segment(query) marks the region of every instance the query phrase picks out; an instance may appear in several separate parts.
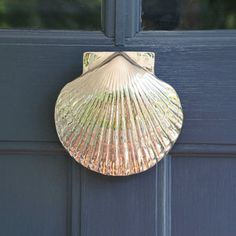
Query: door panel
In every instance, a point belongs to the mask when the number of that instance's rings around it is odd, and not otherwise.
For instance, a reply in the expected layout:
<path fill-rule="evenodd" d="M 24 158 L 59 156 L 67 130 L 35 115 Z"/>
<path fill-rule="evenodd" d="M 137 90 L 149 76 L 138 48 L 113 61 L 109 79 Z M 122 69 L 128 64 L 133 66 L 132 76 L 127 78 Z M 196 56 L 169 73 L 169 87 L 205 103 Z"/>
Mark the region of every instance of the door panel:
<path fill-rule="evenodd" d="M 122 235 L 126 236 L 133 235 L 155 235 L 156 225 L 155 226 L 156 212 L 155 207 L 156 189 L 156 170 L 155 167 L 146 173 L 143 173 L 137 176 L 132 176 L 128 179 L 124 177 L 117 177 L 111 178 L 93 173 L 88 172 L 87 170 L 83 169 L 83 174 L 81 206 L 82 222 L 81 221 L 82 235 L 98 235 L 96 236 L 110 235 L 117 236 Z"/>
<path fill-rule="evenodd" d="M 236 144 L 236 108 L 235 104 L 236 98 L 236 86 L 235 82 L 236 66 L 236 31 L 195 31 L 173 32 L 145 32 L 141 33 L 134 39 L 128 42 L 128 46 L 134 46 L 136 50 L 146 50 L 155 51 L 156 55 L 156 74 L 163 80 L 168 82 L 175 88 L 179 95 L 183 106 L 184 116 L 184 121 L 182 133 L 177 143 L 185 143 L 226 144 Z M 149 48 L 144 46 L 149 44 Z"/>
<path fill-rule="evenodd" d="M 43 155 L 39 153 L 24 154 L 16 153 L 17 154 L 9 153 L 0 155 L 0 185 L 1 189 L 0 200 L 0 235 L 14 236 L 17 235 L 33 235 L 37 236 L 48 235 L 54 235 L 63 236 L 67 235 L 68 206 L 68 157 L 65 155 L 57 155 L 53 154 Z"/>
<path fill-rule="evenodd" d="M 183 157 L 179 156 L 172 159 L 172 187 L 172 235 L 175 236 L 180 235 L 185 236 L 189 235 L 196 236 L 210 236 L 208 235 L 220 236 L 224 235 L 231 236 L 235 235 L 236 229 L 235 220 L 236 204 L 235 206 L 236 196 L 236 161 L 235 156 L 213 156 L 209 157 L 205 156 L 195 156 Z"/>
<path fill-rule="evenodd" d="M 178 143 L 188 143 L 235 144 L 236 136 L 236 128 L 235 124 L 236 108 L 235 104 L 236 96 L 235 76 L 236 72 L 236 33 L 227 33 L 218 31 L 218 34 L 186 32 L 179 33 L 171 32 L 167 35 L 163 33 L 149 34 L 142 33 L 135 39 L 127 42 L 127 46 L 121 50 L 148 50 L 156 52 L 156 73 L 162 80 L 166 81 L 175 87 L 182 101 L 185 116 L 184 127 Z M 82 55 L 84 51 L 102 51 L 119 50 L 111 45 L 105 39 L 103 44 L 101 38 L 97 38 L 97 34 L 85 36 L 78 36 L 78 40 L 64 38 L 63 33 L 55 35 L 58 41 L 51 42 L 52 38 L 51 34 L 45 36 L 39 43 L 29 37 L 15 38 L 15 43 L 12 42 L 15 35 L 0 39 L 0 59 L 1 63 L 0 74 L 1 79 L 0 96 L 0 103 L 2 110 L 0 128 L 0 140 L 57 141 L 53 118 L 54 107 L 57 96 L 60 90 L 65 84 L 81 74 L 82 68 Z"/>

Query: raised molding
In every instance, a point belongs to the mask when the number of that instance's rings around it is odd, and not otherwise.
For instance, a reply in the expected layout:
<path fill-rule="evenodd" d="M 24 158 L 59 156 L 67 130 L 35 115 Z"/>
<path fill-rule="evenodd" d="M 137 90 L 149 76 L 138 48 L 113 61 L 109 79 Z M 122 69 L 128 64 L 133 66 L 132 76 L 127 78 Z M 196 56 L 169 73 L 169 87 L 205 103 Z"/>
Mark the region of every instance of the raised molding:
<path fill-rule="evenodd" d="M 12 141 L 0 141 L 0 154 L 31 154 L 35 153 L 43 155 L 42 156 L 50 154 L 59 153 L 63 153 L 69 155 L 63 147 L 59 143 L 55 142 L 42 142 L 26 141 L 22 142 Z M 188 157 L 197 155 L 201 156 L 210 155 L 219 156 L 232 155 L 236 155 L 236 145 L 234 144 L 196 144 L 177 144 L 173 148 L 170 153 L 170 155 L 175 156 L 179 156 L 179 155 Z"/>

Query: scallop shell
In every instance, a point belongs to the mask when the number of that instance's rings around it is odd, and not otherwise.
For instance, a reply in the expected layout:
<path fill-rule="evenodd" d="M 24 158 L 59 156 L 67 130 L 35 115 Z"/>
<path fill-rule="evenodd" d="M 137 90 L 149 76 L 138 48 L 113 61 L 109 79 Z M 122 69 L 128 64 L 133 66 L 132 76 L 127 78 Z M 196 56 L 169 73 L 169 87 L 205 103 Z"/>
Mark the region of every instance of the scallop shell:
<path fill-rule="evenodd" d="M 69 83 L 62 89 L 57 100 L 55 110 L 55 119 L 56 129 L 60 140 L 64 146 L 75 160 L 91 170 L 107 175 L 120 176 L 129 175 L 145 171 L 153 166 L 166 155 L 173 145 L 178 137 L 180 133 L 183 121 L 183 115 L 180 101 L 178 96 L 174 89 L 166 83 L 160 80 L 153 74 L 139 65 L 125 53 L 113 53 L 105 60 L 99 64 L 83 73 L 80 77 Z"/>

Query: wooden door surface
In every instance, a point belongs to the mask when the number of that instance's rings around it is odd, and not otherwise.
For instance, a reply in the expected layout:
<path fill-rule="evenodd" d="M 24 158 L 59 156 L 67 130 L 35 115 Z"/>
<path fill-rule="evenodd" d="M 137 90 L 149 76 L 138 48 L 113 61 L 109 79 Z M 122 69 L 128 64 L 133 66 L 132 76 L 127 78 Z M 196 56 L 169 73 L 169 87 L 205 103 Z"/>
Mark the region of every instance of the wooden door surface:
<path fill-rule="evenodd" d="M 27 30 L 0 30 L 0 207 L 0 235 L 9 236 L 116 236 L 236 236 L 235 218 L 236 214 L 236 51 L 236 31 L 175 31 L 139 32 L 140 1 L 103 1 L 103 22 L 104 32 Z M 121 51 L 152 51 L 156 53 L 156 73 L 159 78 L 171 84 L 177 91 L 181 99 L 185 116 L 183 129 L 180 138 L 168 157 L 162 160 L 158 165 L 143 173 L 128 177 L 109 177 L 94 173 L 84 168 L 72 160 L 60 144 L 56 134 L 54 122 L 54 106 L 59 91 L 65 84 L 82 73 L 82 56 L 84 51 Z"/>

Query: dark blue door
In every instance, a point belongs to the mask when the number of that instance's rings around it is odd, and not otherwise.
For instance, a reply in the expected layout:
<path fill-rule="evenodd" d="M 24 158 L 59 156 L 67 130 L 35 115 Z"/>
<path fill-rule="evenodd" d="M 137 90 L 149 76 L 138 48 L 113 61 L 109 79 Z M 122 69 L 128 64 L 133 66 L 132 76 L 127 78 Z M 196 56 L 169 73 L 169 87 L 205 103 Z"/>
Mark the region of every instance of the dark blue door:
<path fill-rule="evenodd" d="M 0 30 L 0 209 L 0 235 L 6 236 L 157 236 L 236 236 L 235 218 L 236 214 L 236 92 L 236 31 L 231 31 L 139 32 L 140 1 L 103 1 L 105 12 L 103 16 L 104 32 L 58 31 Z M 183 131 L 176 145 L 168 157 L 163 160 L 155 167 L 141 174 L 128 177 L 107 177 L 91 172 L 73 161 L 60 145 L 54 128 L 54 107 L 57 95 L 62 87 L 81 73 L 83 51 L 109 51 L 113 50 L 153 51 L 157 54 L 156 72 L 159 77 L 175 87 L 182 101 L 185 117 Z"/>

